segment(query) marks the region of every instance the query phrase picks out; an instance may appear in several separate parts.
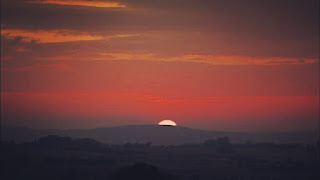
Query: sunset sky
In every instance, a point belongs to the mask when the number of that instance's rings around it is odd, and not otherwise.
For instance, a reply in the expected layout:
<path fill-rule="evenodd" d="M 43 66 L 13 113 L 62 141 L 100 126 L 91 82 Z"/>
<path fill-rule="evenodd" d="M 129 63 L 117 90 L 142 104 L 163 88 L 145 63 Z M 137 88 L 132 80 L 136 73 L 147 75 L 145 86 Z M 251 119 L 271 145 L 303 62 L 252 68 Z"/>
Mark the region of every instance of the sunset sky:
<path fill-rule="evenodd" d="M 261 1 L 251 0 L 127 0 L 117 1 L 95 0 L 1 0 L 1 70 L 2 124 L 7 125 L 15 125 L 36 128 L 89 128 L 136 124 L 155 124 L 164 119 L 172 119 L 179 125 L 201 129 L 235 131 L 281 131 L 314 130 L 318 127 L 319 109 L 319 21 L 317 0 L 284 1 L 272 0 Z"/>

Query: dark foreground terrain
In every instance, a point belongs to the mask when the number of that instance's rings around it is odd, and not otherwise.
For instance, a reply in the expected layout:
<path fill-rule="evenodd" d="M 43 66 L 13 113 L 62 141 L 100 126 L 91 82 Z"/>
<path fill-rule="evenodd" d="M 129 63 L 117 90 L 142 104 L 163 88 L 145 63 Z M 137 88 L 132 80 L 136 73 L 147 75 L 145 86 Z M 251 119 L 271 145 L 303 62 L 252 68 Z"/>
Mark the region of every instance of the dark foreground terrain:
<path fill-rule="evenodd" d="M 1 142 L 1 179 L 69 179 L 103 179 L 120 180 L 124 179 L 153 180 L 163 180 L 161 179 L 173 180 L 177 179 L 184 180 L 275 180 L 305 180 L 320 179 L 319 172 L 320 167 L 317 158 L 317 145 L 287 144 L 276 144 L 272 143 L 256 144 L 231 144 L 227 137 L 207 140 L 200 144 L 195 144 L 171 146 L 154 146 L 150 143 L 138 144 L 111 145 L 102 143 L 92 139 L 73 139 L 69 137 L 54 136 L 50 135 L 33 142 L 17 144 L 13 142 Z"/>

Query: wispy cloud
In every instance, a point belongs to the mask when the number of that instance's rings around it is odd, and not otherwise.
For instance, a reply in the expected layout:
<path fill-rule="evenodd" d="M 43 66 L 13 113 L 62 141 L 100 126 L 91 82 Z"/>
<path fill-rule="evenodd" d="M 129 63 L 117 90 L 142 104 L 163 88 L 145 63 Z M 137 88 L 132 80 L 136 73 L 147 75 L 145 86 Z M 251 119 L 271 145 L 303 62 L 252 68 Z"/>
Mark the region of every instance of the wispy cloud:
<path fill-rule="evenodd" d="M 176 61 L 185 62 L 200 63 L 204 63 L 212 65 L 277 65 L 288 64 L 295 65 L 308 64 L 312 64 L 318 62 L 318 58 L 307 58 L 285 57 L 257 57 L 247 56 L 225 55 L 189 54 L 180 55 L 176 56 L 169 56 L 165 57 L 157 54 L 149 53 L 102 53 L 100 57 L 93 58 L 96 60 L 102 60 L 106 59 L 117 60 L 136 60 L 157 61 L 161 61 L 172 62 Z"/>
<path fill-rule="evenodd" d="M 124 38 L 133 36 L 137 36 L 139 34 L 118 34 L 105 36 L 99 35 L 94 35 L 87 33 L 83 33 L 75 31 L 67 30 L 40 30 L 32 31 L 16 29 L 3 29 L 1 33 L 1 35 L 8 39 L 22 38 L 20 39 L 25 42 L 47 43 L 71 42 L 80 41 L 87 41 L 98 40 L 114 38 Z"/>
<path fill-rule="evenodd" d="M 104 8 L 124 8 L 127 6 L 123 3 L 122 3 L 115 1 L 110 1 L 92 0 L 54 0 L 33 0 L 35 1 L 31 1 L 31 3 L 44 4 L 52 4 L 59 5 L 78 6 L 95 7 Z"/>
<path fill-rule="evenodd" d="M 189 54 L 170 56 L 164 56 L 160 54 L 150 53 L 106 53 L 92 52 L 88 54 L 83 52 L 79 52 L 79 54 L 70 54 L 43 56 L 37 56 L 33 58 L 41 61 L 45 60 L 52 61 L 50 60 L 69 61 L 77 60 L 94 61 L 138 61 L 161 62 L 173 62 L 196 63 L 206 64 L 214 66 L 217 65 L 229 66 L 227 65 L 240 66 L 254 65 L 261 66 L 266 66 L 289 65 L 302 65 L 318 63 L 320 61 L 316 58 L 310 58 L 288 57 L 257 57 L 251 56 L 229 55 L 211 55 Z"/>
<path fill-rule="evenodd" d="M 39 63 L 31 65 L 22 66 L 18 67 L 2 67 L 1 70 L 4 71 L 38 71 L 64 71 L 72 69 L 68 66 L 68 64 L 64 62 L 60 62 L 62 63 L 57 63 L 43 64 Z"/>

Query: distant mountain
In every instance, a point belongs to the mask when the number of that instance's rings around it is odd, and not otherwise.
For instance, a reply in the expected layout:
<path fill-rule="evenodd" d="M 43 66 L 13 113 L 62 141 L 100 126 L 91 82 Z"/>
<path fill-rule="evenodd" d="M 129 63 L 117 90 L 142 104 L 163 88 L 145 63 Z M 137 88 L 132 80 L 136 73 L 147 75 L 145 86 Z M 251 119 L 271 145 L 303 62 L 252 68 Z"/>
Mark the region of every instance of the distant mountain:
<path fill-rule="evenodd" d="M 43 136 L 50 135 L 70 136 L 76 138 L 91 138 L 103 142 L 113 144 L 136 143 L 145 143 L 150 142 L 154 145 L 175 145 L 182 144 L 203 143 L 206 139 L 227 136 L 228 136 L 232 143 L 261 142 L 288 143 L 301 143 L 312 144 L 316 142 L 317 134 L 316 132 L 301 132 L 279 133 L 247 133 L 233 132 L 211 131 L 207 131 L 178 126 L 179 127 L 151 125 L 130 125 L 126 126 L 122 126 L 90 129 L 53 130 L 44 130 L 32 129 L 24 127 L 3 127 L 1 137 L 2 140 L 20 142 L 33 141 Z"/>

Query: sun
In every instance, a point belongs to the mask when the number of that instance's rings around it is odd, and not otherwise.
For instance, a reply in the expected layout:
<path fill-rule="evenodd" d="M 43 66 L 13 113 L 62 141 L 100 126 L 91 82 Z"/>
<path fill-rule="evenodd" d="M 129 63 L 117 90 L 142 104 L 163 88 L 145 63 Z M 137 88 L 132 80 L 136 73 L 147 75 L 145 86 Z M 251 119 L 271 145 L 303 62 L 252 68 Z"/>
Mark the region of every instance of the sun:
<path fill-rule="evenodd" d="M 177 125 L 174 121 L 170 120 L 163 120 L 159 122 L 158 125 L 163 126 L 177 126 Z"/>

